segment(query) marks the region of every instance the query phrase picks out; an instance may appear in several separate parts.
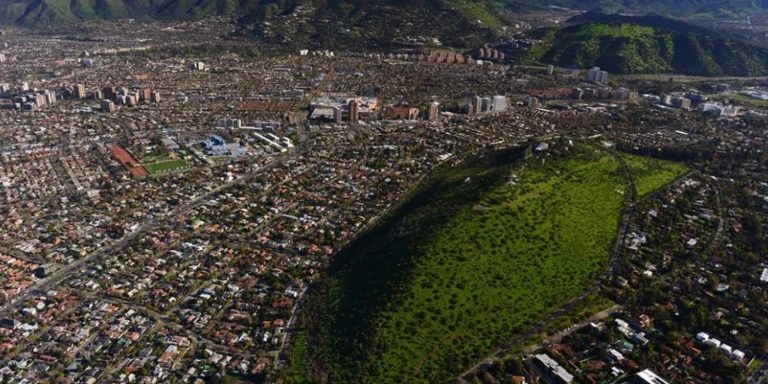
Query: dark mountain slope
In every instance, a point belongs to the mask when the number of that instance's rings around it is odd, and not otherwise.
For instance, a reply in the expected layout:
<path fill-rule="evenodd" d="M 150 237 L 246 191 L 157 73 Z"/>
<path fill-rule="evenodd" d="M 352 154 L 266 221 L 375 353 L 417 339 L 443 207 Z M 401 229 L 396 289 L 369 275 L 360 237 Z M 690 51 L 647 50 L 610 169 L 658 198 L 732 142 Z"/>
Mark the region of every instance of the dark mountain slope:
<path fill-rule="evenodd" d="M 394 6 L 394 13 L 388 15 L 394 18 L 408 17 L 408 13 L 432 10 L 436 7 L 456 10 L 470 22 L 479 21 L 486 26 L 497 27 L 501 25 L 499 18 L 502 10 L 515 11 L 546 8 L 552 6 L 559 6 L 603 12 L 655 13 L 683 17 L 706 18 L 743 16 L 768 10 L 768 0 L 431 0 L 406 1 L 402 0 L 0 0 L 0 23 L 33 26 L 57 25 L 92 19 L 136 18 L 141 19 L 187 19 L 218 15 L 248 16 L 250 20 L 267 18 L 290 12 L 298 6 L 315 9 L 329 9 L 345 14 Z M 423 21 L 437 24 L 439 20 L 428 19 Z"/>
<path fill-rule="evenodd" d="M 356 0 L 268 1 L 259 4 L 254 10 L 241 19 L 242 33 L 259 37 L 266 41 L 289 43 L 296 47 L 314 48 L 366 50 L 394 45 L 405 45 L 436 44 L 431 38 L 436 38 L 444 45 L 463 47 L 476 47 L 495 36 L 489 24 L 501 23 L 487 8 L 465 9 L 453 5 L 444 0 L 392 0 L 388 1 Z"/>
<path fill-rule="evenodd" d="M 566 67 L 586 68 L 597 65 L 612 73 L 672 73 L 707 76 L 731 75 L 736 76 L 755 76 L 768 74 L 768 50 L 725 38 L 710 34 L 678 32 L 673 30 L 632 23 L 587 23 L 579 25 L 549 30 L 543 35 L 542 42 L 533 48 L 530 53 L 531 58 L 546 63 L 550 63 Z"/>
<path fill-rule="evenodd" d="M 0 23 L 30 26 L 43 26 L 68 24 L 83 20 L 98 19 L 132 18 L 143 19 L 174 19 L 183 20 L 222 15 L 243 17 L 250 22 L 267 20 L 277 16 L 289 14 L 298 8 L 311 11 L 318 15 L 335 19 L 351 16 L 357 20 L 373 12 L 389 12 L 386 16 L 393 20 L 410 18 L 410 14 L 415 13 L 432 17 L 446 11 L 454 11 L 470 22 L 496 28 L 502 24 L 496 15 L 503 5 L 499 0 L 416 0 L 412 1 L 398 0 L 0 0 Z M 439 25 L 442 20 L 432 18 L 428 18 L 420 21 L 426 24 Z"/>
<path fill-rule="evenodd" d="M 637 13 L 641 14 L 654 13 L 679 17 L 706 18 L 712 18 L 742 16 L 748 15 L 752 12 L 768 10 L 768 1 L 764 0 L 620 0 L 543 0 L 539 1 L 519 0 L 510 0 L 511 4 L 519 7 L 523 7 L 532 5 L 545 7 L 550 5 L 607 13 Z"/>

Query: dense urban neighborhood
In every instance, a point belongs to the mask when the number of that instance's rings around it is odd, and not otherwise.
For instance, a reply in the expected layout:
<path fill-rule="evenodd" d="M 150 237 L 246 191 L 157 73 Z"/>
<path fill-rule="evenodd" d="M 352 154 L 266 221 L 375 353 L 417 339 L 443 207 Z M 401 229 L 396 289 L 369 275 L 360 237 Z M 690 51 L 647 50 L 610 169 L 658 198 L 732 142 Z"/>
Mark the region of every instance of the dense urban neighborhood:
<path fill-rule="evenodd" d="M 93 34 L 37 32 L 9 26 L 0 33 L 0 222 L 0 383 L 302 383 L 306 382 L 409 383 L 768 383 L 768 124 L 768 79 L 621 75 L 593 66 L 581 68 L 514 62 L 515 54 L 537 43 L 535 38 L 511 33 L 500 46 L 458 50 L 411 43 L 375 51 L 302 48 L 268 56 L 250 50 L 254 45 L 235 39 L 208 40 L 234 27 L 226 17 L 194 21 L 130 22 L 122 28 L 93 28 Z"/>

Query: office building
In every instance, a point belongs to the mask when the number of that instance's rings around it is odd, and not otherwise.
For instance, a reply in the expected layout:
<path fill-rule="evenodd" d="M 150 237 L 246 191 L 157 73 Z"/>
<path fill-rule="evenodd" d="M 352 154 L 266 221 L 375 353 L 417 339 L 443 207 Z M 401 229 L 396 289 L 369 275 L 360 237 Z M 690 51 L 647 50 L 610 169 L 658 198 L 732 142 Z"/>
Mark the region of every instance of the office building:
<path fill-rule="evenodd" d="M 355 99 L 354 99 L 349 102 L 348 106 L 349 112 L 349 123 L 353 123 L 357 122 L 359 118 L 358 113 L 359 104 L 357 100 Z"/>
<path fill-rule="evenodd" d="M 427 117 L 429 121 L 434 121 L 438 119 L 439 111 L 439 103 L 437 102 L 431 102 L 429 106 L 428 111 L 428 115 Z"/>
<path fill-rule="evenodd" d="M 381 115 L 382 118 L 389 120 L 417 120 L 419 115 L 419 109 L 415 108 L 411 108 L 406 106 L 392 106 L 384 109 Z"/>
<path fill-rule="evenodd" d="M 103 88 L 103 97 L 107 99 L 113 99 L 117 96 L 117 91 L 116 87 L 110 86 L 108 86 Z"/>
<path fill-rule="evenodd" d="M 45 100 L 47 105 L 52 105 L 56 103 L 57 99 L 56 93 L 54 91 L 50 90 L 46 90 L 44 93 Z"/>
<path fill-rule="evenodd" d="M 75 84 L 74 87 L 73 94 L 74 98 L 79 99 L 83 99 L 86 97 L 86 93 L 85 86 L 82 84 Z"/>
<path fill-rule="evenodd" d="M 43 94 L 35 94 L 33 97 L 32 102 L 34 102 L 35 106 L 39 108 L 40 107 L 47 105 L 46 98 L 47 97 Z"/>
<path fill-rule="evenodd" d="M 149 87 L 145 87 L 140 90 L 140 101 L 147 103 L 151 102 L 152 96 L 151 90 Z"/>
<path fill-rule="evenodd" d="M 204 71 L 206 69 L 206 65 L 202 62 L 198 61 L 190 64 L 190 68 L 194 70 L 200 71 Z"/>
<path fill-rule="evenodd" d="M 491 106 L 493 112 L 503 112 L 507 110 L 507 100 L 506 96 L 499 95 L 493 97 Z"/>
<path fill-rule="evenodd" d="M 111 113 L 116 111 L 115 103 L 110 100 L 102 100 L 101 104 L 101 108 L 103 112 L 106 112 Z"/>
<path fill-rule="evenodd" d="M 608 83 L 608 74 L 606 71 L 602 71 L 600 67 L 593 67 L 592 69 L 588 70 L 587 75 L 587 81 L 597 83 Z"/>
<path fill-rule="evenodd" d="M 671 105 L 676 108 L 679 108 L 685 110 L 690 110 L 692 104 L 690 99 L 683 97 L 676 97 L 672 99 L 672 101 Z"/>
<path fill-rule="evenodd" d="M 492 107 L 492 99 L 489 97 L 483 97 L 482 100 L 480 112 L 483 113 L 490 112 Z"/>
<path fill-rule="evenodd" d="M 484 101 L 482 97 L 478 96 L 475 96 L 473 100 L 474 100 L 474 112 L 475 114 L 479 114 L 483 112 L 483 105 Z"/>
<path fill-rule="evenodd" d="M 471 115 L 475 115 L 481 113 L 483 100 L 480 96 L 474 96 L 469 99 L 469 114 Z"/>
<path fill-rule="evenodd" d="M 241 119 L 231 118 L 222 118 L 224 119 L 220 119 L 218 125 L 220 128 L 224 128 L 239 129 L 243 127 L 242 121 Z"/>

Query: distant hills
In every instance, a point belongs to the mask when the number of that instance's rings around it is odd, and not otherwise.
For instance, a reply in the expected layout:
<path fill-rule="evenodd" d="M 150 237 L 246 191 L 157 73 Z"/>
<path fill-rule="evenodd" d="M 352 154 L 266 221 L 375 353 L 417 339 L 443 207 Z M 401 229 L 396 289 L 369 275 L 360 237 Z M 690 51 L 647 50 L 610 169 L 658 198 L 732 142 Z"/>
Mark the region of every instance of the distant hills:
<path fill-rule="evenodd" d="M 475 47 L 494 38 L 494 29 L 504 23 L 497 15 L 492 2 L 487 0 L 303 0 L 267 0 L 240 19 L 241 33 L 258 37 L 264 41 L 289 43 L 293 45 L 312 49 L 317 48 L 367 50 L 395 45 L 431 45 L 440 44 L 456 47 Z"/>
<path fill-rule="evenodd" d="M 298 8 L 315 10 L 327 15 L 351 15 L 388 9 L 394 13 L 387 15 L 393 19 L 426 10 L 455 10 L 470 22 L 478 22 L 489 27 L 501 26 L 504 13 L 524 10 L 549 9 L 554 6 L 610 13 L 626 12 L 642 14 L 653 13 L 683 17 L 707 18 L 743 16 L 755 12 L 768 10 L 768 0 L 416 0 L 412 1 L 400 0 L 0 0 L 0 23 L 28 26 L 45 26 L 66 24 L 84 20 L 132 18 L 141 19 L 173 19 L 184 20 L 219 15 L 244 17 L 248 20 L 262 20 L 292 12 Z M 437 19 L 429 19 L 422 22 L 438 23 Z"/>
<path fill-rule="evenodd" d="M 85 20 L 102 19 L 187 20 L 219 15 L 236 17 L 240 26 L 238 33 L 242 36 L 254 37 L 272 49 L 298 48 L 367 50 L 380 48 L 429 45 L 474 48 L 494 40 L 500 27 L 508 23 L 516 11 L 551 9 L 558 6 L 614 12 L 655 12 L 698 17 L 734 16 L 753 11 L 766 11 L 768 0 L 442 0 L 0 0 L 0 23 L 39 27 L 67 25 Z M 569 26 L 542 32 L 543 42 L 530 52 L 531 59 L 568 67 L 586 67 L 598 65 L 614 73 L 647 73 L 670 72 L 697 75 L 768 75 L 768 54 L 766 50 L 717 35 L 706 29 L 691 26 L 681 21 L 657 16 L 632 17 L 588 12 L 571 21 Z"/>
<path fill-rule="evenodd" d="M 557 6 L 606 13 L 627 13 L 642 14 L 653 13 L 678 17 L 695 18 L 723 18 L 747 16 L 753 12 L 768 11 L 768 1 L 764 0 L 542 0 L 538 1 L 524 0 L 510 0 L 510 5 L 522 7 L 538 6 L 542 7 Z"/>
<path fill-rule="evenodd" d="M 243 1 L 233 0 L 0 0 L 0 23 L 36 27 L 59 26 L 87 20 L 102 19 L 108 20 L 129 18 L 140 19 L 176 19 L 180 20 L 193 19 L 217 15 L 238 15 L 248 13 L 262 2 L 258 0 Z"/>
<path fill-rule="evenodd" d="M 503 0 L 416 0 L 412 1 L 398 0 L 0 0 L 0 23 L 27 26 L 45 26 L 58 25 L 93 19 L 118 19 L 122 18 L 183 20 L 222 15 L 242 17 L 250 21 L 268 19 L 293 12 L 298 9 L 308 10 L 330 17 L 360 16 L 367 13 L 390 10 L 391 14 L 386 15 L 393 20 L 414 13 L 419 13 L 425 10 L 438 14 L 442 11 L 455 11 L 470 21 L 485 24 L 490 27 L 501 26 L 500 22 L 492 8 L 503 6 Z M 424 23 L 439 21 L 435 19 L 426 19 Z"/>
<path fill-rule="evenodd" d="M 34 27 L 56 27 L 93 19 L 183 20 L 198 19 L 210 16 L 230 16 L 238 18 L 241 35 L 260 37 L 266 42 L 305 48 L 373 48 L 399 41 L 406 44 L 441 44 L 459 47 L 471 47 L 479 45 L 494 36 L 494 30 L 505 24 L 501 17 L 504 0 L 0 0 L 0 24 Z"/>
<path fill-rule="evenodd" d="M 706 76 L 753 76 L 768 75 L 768 49 L 729 39 L 703 29 L 660 18 L 640 19 L 630 22 L 631 18 L 620 21 L 599 21 L 540 31 L 541 43 L 536 45 L 529 53 L 530 59 L 565 67 L 583 68 L 598 66 L 612 73 L 671 73 Z"/>

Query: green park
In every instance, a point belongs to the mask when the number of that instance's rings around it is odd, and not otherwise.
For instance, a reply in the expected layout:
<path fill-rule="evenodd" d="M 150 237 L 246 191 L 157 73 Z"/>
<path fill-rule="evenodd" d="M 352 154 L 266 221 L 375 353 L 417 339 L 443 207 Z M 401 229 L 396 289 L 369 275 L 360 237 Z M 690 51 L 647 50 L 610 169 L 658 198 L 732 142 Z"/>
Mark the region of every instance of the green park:
<path fill-rule="evenodd" d="M 623 213 L 633 195 L 627 191 L 632 177 L 640 197 L 671 182 L 686 172 L 683 166 L 660 160 L 620 154 L 598 146 L 561 140 L 544 153 L 535 153 L 530 147 L 504 150 L 438 169 L 401 204 L 335 257 L 328 277 L 313 286 L 289 356 L 289 368 L 285 376 L 286 382 L 381 383 L 430 383 L 449 382 L 465 370 L 538 323 L 587 290 L 610 267 Z"/>

